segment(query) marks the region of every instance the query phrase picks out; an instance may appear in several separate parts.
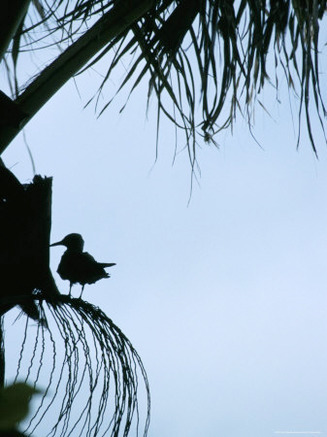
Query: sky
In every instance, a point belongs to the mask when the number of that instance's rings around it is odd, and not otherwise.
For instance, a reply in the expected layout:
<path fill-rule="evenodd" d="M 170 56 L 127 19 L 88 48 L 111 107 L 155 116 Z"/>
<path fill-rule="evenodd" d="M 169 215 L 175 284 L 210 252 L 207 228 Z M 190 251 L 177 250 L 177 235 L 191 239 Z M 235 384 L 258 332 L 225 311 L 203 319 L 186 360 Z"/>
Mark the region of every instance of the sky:
<path fill-rule="evenodd" d="M 94 106 L 82 107 L 96 90 L 96 73 L 89 72 L 62 88 L 25 128 L 26 139 L 31 150 L 37 173 L 53 177 L 52 241 L 58 241 L 71 232 L 82 233 L 86 248 L 98 261 L 118 263 L 111 271 L 112 277 L 85 288 L 84 298 L 102 309 L 125 333 L 141 356 L 149 377 L 152 397 L 152 416 L 149 435 L 157 437 L 264 437 L 294 433 L 310 436 L 327 434 L 327 341 L 326 294 L 327 264 L 327 158 L 326 145 L 315 121 L 319 159 L 315 158 L 306 135 L 296 150 L 296 130 L 293 125 L 288 95 L 284 87 L 279 107 L 275 102 L 275 94 L 267 92 L 263 98 L 271 110 L 272 118 L 256 110 L 255 133 L 261 147 L 253 140 L 244 121 L 239 118 L 232 133 L 228 130 L 217 137 L 218 147 L 203 145 L 197 150 L 201 176 L 194 185 L 190 200 L 191 169 L 181 135 L 179 149 L 174 162 L 174 129 L 163 119 L 159 136 L 159 155 L 155 162 L 156 117 L 154 100 L 146 117 L 146 84 L 137 90 L 122 114 L 118 112 L 124 101 L 119 99 L 98 119 L 94 112 Z M 22 183 L 29 183 L 34 175 L 23 136 L 19 135 L 4 154 L 4 161 Z M 51 249 L 51 267 L 60 292 L 67 293 L 70 285 L 58 276 L 56 269 L 63 251 L 58 247 Z"/>

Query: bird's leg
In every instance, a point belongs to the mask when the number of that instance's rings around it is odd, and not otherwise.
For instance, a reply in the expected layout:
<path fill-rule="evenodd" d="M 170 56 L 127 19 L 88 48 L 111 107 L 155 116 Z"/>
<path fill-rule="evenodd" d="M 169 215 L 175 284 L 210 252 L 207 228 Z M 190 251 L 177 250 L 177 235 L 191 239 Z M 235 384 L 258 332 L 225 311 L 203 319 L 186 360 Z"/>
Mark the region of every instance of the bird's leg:
<path fill-rule="evenodd" d="M 69 295 L 70 298 L 71 296 L 72 282 L 71 283 L 70 281 Z"/>
<path fill-rule="evenodd" d="M 83 286 L 82 284 L 81 295 L 80 293 L 80 298 L 81 300 L 82 296 L 84 289 L 85 283 Z"/>

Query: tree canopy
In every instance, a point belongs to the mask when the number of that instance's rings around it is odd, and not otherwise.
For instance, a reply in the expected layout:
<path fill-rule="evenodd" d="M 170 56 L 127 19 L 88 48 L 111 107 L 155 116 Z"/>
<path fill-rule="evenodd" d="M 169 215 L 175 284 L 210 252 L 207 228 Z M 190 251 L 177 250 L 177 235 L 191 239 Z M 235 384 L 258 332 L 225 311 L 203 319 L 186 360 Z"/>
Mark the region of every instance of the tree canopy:
<path fill-rule="evenodd" d="M 279 89 L 282 75 L 286 78 L 289 89 L 297 95 L 299 124 L 304 116 L 313 151 L 317 153 L 314 135 L 311 126 L 311 115 L 314 108 L 324 132 L 326 109 L 320 85 L 320 51 L 326 47 L 319 40 L 321 23 L 325 16 L 327 0 L 242 0 L 235 2 L 227 0 L 70 0 L 8 2 L 9 20 L 2 19 L 2 52 L 13 99 L 25 115 L 23 126 L 67 80 L 104 59 L 107 64 L 107 72 L 97 93 L 102 91 L 117 66 L 124 60 L 128 60 L 125 76 L 113 96 L 126 87 L 130 94 L 144 78 L 148 80 L 148 98 L 154 94 L 158 104 L 158 125 L 163 114 L 185 133 L 191 163 L 195 162 L 197 141 L 214 141 L 215 133 L 232 126 L 238 114 L 245 116 L 251 127 L 251 109 L 256 101 L 260 103 L 259 95 L 267 83 Z M 35 77 L 23 78 L 21 60 L 26 52 L 50 54 L 49 48 L 54 49 L 55 57 L 46 67 L 39 61 L 39 72 Z M 4 150 L 20 128 L 4 127 L 0 133 L 0 151 Z M 99 109 L 100 113 L 110 105 L 112 99 Z"/>

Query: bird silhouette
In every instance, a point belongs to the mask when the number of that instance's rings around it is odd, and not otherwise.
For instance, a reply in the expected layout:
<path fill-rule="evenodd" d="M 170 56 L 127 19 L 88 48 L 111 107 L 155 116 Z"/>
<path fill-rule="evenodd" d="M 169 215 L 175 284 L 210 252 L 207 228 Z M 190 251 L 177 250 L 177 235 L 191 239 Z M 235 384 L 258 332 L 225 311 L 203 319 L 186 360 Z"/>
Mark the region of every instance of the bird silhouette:
<path fill-rule="evenodd" d="M 78 283 L 82 285 L 80 297 L 81 298 L 83 293 L 85 284 L 92 284 L 103 278 L 109 278 L 110 276 L 105 270 L 106 267 L 110 267 L 116 265 L 116 263 L 99 263 L 88 253 L 83 251 L 84 241 L 81 235 L 77 233 L 71 233 L 58 242 L 51 244 L 50 246 L 64 245 L 67 249 L 64 253 L 58 266 L 57 272 L 63 280 L 69 280 L 70 284 L 69 295 L 71 295 L 72 284 Z"/>

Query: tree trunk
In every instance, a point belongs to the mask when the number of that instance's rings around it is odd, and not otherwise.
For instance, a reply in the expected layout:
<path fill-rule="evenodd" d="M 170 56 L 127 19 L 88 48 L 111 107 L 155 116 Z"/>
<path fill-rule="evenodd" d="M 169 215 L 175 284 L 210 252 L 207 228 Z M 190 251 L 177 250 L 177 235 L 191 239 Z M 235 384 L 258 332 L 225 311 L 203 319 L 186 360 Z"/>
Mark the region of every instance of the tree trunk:
<path fill-rule="evenodd" d="M 28 316 L 36 320 L 40 320 L 36 297 L 45 298 L 54 297 L 59 294 L 49 268 L 49 246 L 51 223 L 51 191 L 52 179 L 35 176 L 32 183 L 27 185 L 21 185 L 12 173 L 4 167 L 0 167 L 0 276 L 1 280 L 0 297 L 0 316 L 18 304 Z"/>

